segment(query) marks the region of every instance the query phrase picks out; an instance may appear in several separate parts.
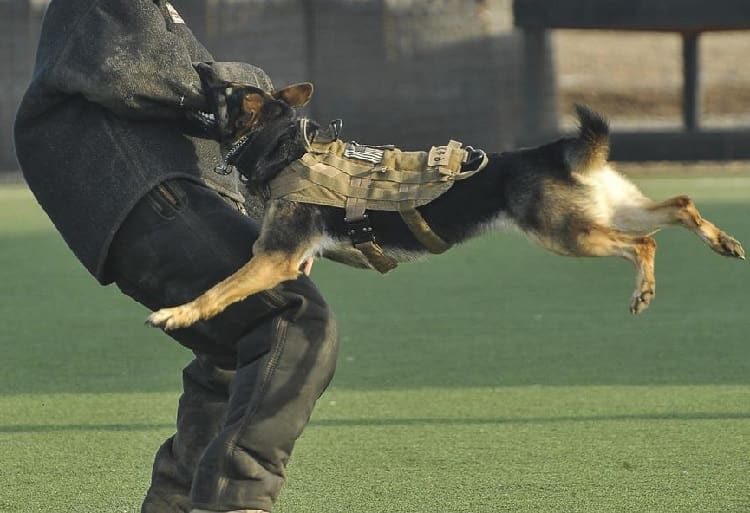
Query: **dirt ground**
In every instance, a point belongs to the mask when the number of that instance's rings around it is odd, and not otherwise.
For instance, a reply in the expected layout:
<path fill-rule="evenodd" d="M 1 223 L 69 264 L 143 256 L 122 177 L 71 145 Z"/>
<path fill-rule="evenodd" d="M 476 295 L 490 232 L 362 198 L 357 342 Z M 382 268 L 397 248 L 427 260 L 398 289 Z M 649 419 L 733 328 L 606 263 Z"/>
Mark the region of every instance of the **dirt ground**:
<path fill-rule="evenodd" d="M 556 61 L 559 96 L 558 103 L 561 120 L 570 116 L 572 102 L 585 103 L 607 114 L 615 125 L 625 126 L 638 119 L 641 123 L 646 116 L 651 123 L 676 124 L 680 122 L 682 73 L 681 38 L 676 34 L 585 31 L 554 31 L 552 38 Z M 749 125 L 750 118 L 750 31 L 706 33 L 699 40 L 701 72 L 700 77 L 703 89 L 702 121 L 705 126 Z"/>

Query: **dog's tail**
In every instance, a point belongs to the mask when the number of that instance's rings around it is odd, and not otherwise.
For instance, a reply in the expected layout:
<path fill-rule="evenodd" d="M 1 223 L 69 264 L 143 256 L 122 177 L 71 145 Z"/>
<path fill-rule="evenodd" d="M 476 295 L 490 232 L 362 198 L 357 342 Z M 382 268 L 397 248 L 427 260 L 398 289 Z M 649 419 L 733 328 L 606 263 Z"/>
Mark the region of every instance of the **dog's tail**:
<path fill-rule="evenodd" d="M 607 121 L 604 117 L 585 106 L 576 104 L 575 108 L 579 123 L 579 133 L 570 148 L 568 156 L 571 171 L 584 172 L 588 170 L 601 168 L 607 161 L 609 154 L 609 126 Z"/>

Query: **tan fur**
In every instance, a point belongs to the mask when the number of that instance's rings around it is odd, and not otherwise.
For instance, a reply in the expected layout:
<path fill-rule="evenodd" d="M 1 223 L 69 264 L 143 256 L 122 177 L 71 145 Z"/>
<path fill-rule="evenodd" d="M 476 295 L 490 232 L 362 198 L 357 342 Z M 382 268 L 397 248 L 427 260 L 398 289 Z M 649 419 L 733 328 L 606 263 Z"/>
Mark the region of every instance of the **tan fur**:
<path fill-rule="evenodd" d="M 271 233 L 274 209 L 272 204 L 269 210 L 270 215 L 265 217 L 260 236 L 253 246 L 253 257 L 237 271 L 192 301 L 173 308 L 165 308 L 151 314 L 146 322 L 150 325 L 163 327 L 168 330 L 187 327 L 198 321 L 212 318 L 231 305 L 259 292 L 271 289 L 285 281 L 296 279 L 301 272 L 309 274 L 309 261 L 319 240 L 301 241 L 293 252 L 271 251 L 266 250 L 266 241 L 264 235 Z"/>
<path fill-rule="evenodd" d="M 298 255 L 292 255 L 280 253 L 261 254 L 255 256 L 246 264 L 233 274 L 213 287 L 191 302 L 172 308 L 165 308 L 151 314 L 146 322 L 151 325 L 161 326 L 168 330 L 186 327 L 191 325 L 198 321 L 212 318 L 230 305 L 256 293 L 273 288 L 284 281 L 295 279 L 299 274 L 299 267 L 301 260 Z"/>
<path fill-rule="evenodd" d="M 263 96 L 257 93 L 251 93 L 244 96 L 242 106 L 243 110 L 250 118 L 244 128 L 251 128 L 257 120 L 257 117 L 264 103 L 264 100 Z"/>
<path fill-rule="evenodd" d="M 656 241 L 651 237 L 638 237 L 605 227 L 597 226 L 578 229 L 577 245 L 571 255 L 580 257 L 587 256 L 597 257 L 608 256 L 619 256 L 629 261 L 636 267 L 636 287 L 631 297 L 630 309 L 631 313 L 639 313 L 647 307 L 655 295 L 654 261 L 656 249 Z"/>
<path fill-rule="evenodd" d="M 695 233 L 712 249 L 722 255 L 744 258 L 744 252 L 737 241 L 723 232 L 715 225 L 702 217 L 692 199 L 685 195 L 676 197 L 660 202 L 655 202 L 644 195 L 635 185 L 607 165 L 598 171 L 578 176 L 579 181 L 589 189 L 586 201 L 581 207 L 591 221 L 632 235 L 649 235 L 664 227 L 671 225 L 681 226 Z"/>
<path fill-rule="evenodd" d="M 260 113 L 266 99 L 262 94 L 254 92 L 245 95 L 242 104 L 243 116 L 235 120 L 235 137 L 239 138 L 251 131 L 258 122 L 260 118 Z M 313 84 L 306 82 L 303 83 L 293 84 L 273 93 L 273 97 L 284 101 L 291 106 L 296 107 L 302 107 L 308 103 L 313 93 Z"/>
<path fill-rule="evenodd" d="M 562 255 L 584 257 L 618 256 L 629 260 L 636 268 L 636 288 L 632 295 L 630 309 L 631 313 L 639 313 L 646 309 L 655 295 L 654 261 L 657 243 L 650 235 L 662 228 L 671 225 L 681 226 L 695 233 L 713 250 L 721 255 L 744 259 L 744 251 L 739 242 L 702 217 L 692 200 L 687 196 L 680 196 L 661 202 L 655 202 L 647 197 L 633 184 L 607 164 L 596 170 L 588 169 L 583 173 L 572 174 L 584 188 L 584 193 L 576 193 L 566 186 L 550 185 L 543 201 L 547 207 L 549 221 L 539 233 L 530 234 L 532 239 L 547 249 Z"/>

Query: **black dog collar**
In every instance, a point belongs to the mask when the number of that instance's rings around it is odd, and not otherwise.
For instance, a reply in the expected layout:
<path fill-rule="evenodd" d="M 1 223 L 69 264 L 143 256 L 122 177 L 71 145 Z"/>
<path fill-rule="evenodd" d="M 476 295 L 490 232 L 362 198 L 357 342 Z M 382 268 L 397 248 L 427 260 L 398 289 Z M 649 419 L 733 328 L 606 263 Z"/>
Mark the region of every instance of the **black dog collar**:
<path fill-rule="evenodd" d="M 319 125 L 306 118 L 301 118 L 284 127 L 282 122 L 279 127 L 269 127 L 262 132 L 253 131 L 243 136 L 230 146 L 223 156 L 221 162 L 213 169 L 216 173 L 224 175 L 232 174 L 231 166 L 237 168 L 245 181 L 252 180 L 251 176 L 256 174 L 256 168 L 260 160 L 268 156 L 269 152 L 275 150 L 280 139 L 289 135 L 293 127 L 297 127 L 295 136 L 308 150 L 310 141 L 319 135 Z M 341 127 L 340 120 L 335 120 L 324 133 L 332 132 L 334 140 L 338 135 Z M 269 137 L 264 137 L 263 132 L 273 134 Z"/>
<path fill-rule="evenodd" d="M 226 175 L 231 174 L 232 170 L 229 168 L 234 165 L 238 157 L 245 147 L 250 139 L 252 134 L 248 133 L 239 139 L 233 144 L 222 158 L 221 162 L 214 168 L 215 172 L 221 175 Z"/>

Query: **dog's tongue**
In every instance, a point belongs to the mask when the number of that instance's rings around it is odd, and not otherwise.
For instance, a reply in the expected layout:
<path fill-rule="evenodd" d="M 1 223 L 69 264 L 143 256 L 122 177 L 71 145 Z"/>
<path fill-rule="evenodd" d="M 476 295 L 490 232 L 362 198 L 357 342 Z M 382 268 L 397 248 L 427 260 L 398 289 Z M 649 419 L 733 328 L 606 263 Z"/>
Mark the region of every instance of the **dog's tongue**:
<path fill-rule="evenodd" d="M 303 262 L 300 268 L 300 270 L 305 276 L 309 276 L 311 272 L 314 261 L 314 257 L 310 257 Z"/>

